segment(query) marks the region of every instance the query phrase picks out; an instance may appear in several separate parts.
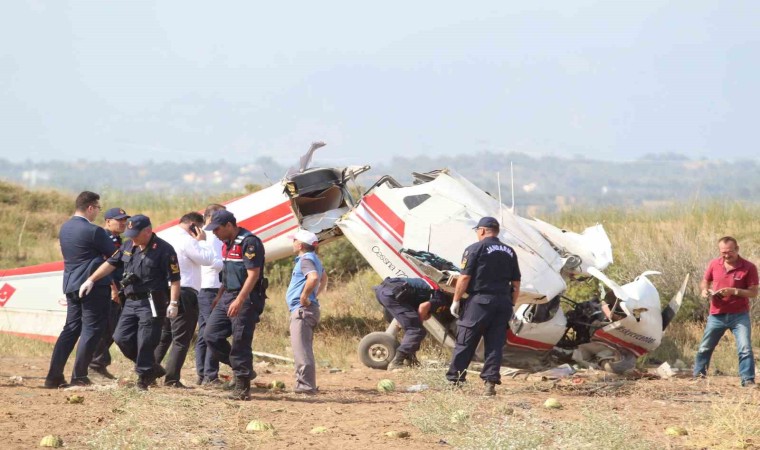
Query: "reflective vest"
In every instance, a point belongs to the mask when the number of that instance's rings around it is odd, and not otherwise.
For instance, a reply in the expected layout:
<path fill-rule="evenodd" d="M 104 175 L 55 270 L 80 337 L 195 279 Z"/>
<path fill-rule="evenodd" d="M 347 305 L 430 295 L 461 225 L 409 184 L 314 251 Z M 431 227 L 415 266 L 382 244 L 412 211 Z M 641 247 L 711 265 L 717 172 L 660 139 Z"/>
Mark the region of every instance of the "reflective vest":
<path fill-rule="evenodd" d="M 223 264 L 223 269 L 220 274 L 222 283 L 227 291 L 236 291 L 241 289 L 247 277 L 248 273 L 243 261 L 243 255 L 244 249 L 243 242 L 247 237 L 255 236 L 249 231 L 241 228 L 239 233 L 229 247 L 227 242 L 225 242 L 222 250 Z M 262 269 L 262 277 L 263 275 L 263 267 Z"/>

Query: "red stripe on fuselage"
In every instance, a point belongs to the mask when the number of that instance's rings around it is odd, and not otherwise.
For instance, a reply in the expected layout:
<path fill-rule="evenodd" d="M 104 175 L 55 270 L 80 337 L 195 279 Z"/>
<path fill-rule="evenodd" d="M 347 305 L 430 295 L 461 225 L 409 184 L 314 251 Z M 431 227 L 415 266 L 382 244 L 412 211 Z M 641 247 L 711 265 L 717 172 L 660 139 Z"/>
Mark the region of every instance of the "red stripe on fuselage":
<path fill-rule="evenodd" d="M 375 194 L 367 196 L 362 200 L 370 207 L 373 212 L 382 218 L 384 222 L 390 226 L 398 239 L 403 240 L 405 229 L 405 222 Z"/>
<path fill-rule="evenodd" d="M 420 272 L 410 263 L 404 258 L 400 254 L 396 249 L 392 246 L 380 235 L 378 231 L 373 228 L 361 215 L 357 214 L 355 215 L 375 234 L 378 239 L 400 259 L 408 268 L 420 278 L 427 282 L 432 288 L 438 288 L 437 284 L 431 279 Z"/>
<path fill-rule="evenodd" d="M 59 336 L 50 336 L 30 333 L 26 333 L 5 331 L 0 331 L 0 333 L 16 336 L 33 339 L 50 343 L 55 343 L 58 337 Z"/>
<path fill-rule="evenodd" d="M 242 227 L 252 232 L 261 231 L 260 229 L 288 216 L 295 217 L 291 208 L 290 203 L 287 201 L 274 207 L 256 214 L 248 218 L 238 222 L 238 226 Z"/>
<path fill-rule="evenodd" d="M 22 275 L 39 274 L 51 272 L 63 271 L 64 267 L 63 261 L 59 261 L 43 264 L 12 269 L 0 270 L 0 277 Z"/>
<path fill-rule="evenodd" d="M 547 351 L 553 349 L 554 345 L 538 341 L 528 339 L 520 337 L 516 335 L 510 330 L 508 330 L 507 335 L 507 342 L 516 346 L 523 347 L 527 347 L 532 348 L 538 350 Z"/>
<path fill-rule="evenodd" d="M 632 351 L 637 356 L 641 356 L 649 352 L 648 350 L 631 343 L 624 340 L 599 329 L 593 336 L 611 343 L 619 345 L 628 349 Z"/>

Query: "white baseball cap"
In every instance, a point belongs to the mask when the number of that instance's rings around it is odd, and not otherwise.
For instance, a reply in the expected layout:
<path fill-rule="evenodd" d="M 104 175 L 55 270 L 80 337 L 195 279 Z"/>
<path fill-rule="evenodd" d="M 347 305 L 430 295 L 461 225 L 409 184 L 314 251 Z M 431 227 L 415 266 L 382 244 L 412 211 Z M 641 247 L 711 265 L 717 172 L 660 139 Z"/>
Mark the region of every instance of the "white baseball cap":
<path fill-rule="evenodd" d="M 288 235 L 289 238 L 299 241 L 312 246 L 316 244 L 319 240 L 317 236 L 313 233 L 304 229 L 300 229 L 292 234 Z"/>

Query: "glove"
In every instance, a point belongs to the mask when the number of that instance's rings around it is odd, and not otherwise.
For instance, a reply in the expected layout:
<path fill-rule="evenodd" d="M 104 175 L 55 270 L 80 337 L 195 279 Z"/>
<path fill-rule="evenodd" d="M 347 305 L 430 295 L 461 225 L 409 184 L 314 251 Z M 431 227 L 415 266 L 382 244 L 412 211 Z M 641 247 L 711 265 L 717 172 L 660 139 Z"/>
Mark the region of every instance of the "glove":
<path fill-rule="evenodd" d="M 91 291 L 94 286 L 94 282 L 88 279 L 80 286 L 79 295 L 79 297 L 82 298 L 88 295 Z"/>
<path fill-rule="evenodd" d="M 451 313 L 454 317 L 459 318 L 460 303 L 459 301 L 455 301 L 451 303 L 450 311 Z"/>
<path fill-rule="evenodd" d="M 176 318 L 178 314 L 178 304 L 176 301 L 172 301 L 168 307 L 167 310 L 166 317 L 170 319 Z"/>

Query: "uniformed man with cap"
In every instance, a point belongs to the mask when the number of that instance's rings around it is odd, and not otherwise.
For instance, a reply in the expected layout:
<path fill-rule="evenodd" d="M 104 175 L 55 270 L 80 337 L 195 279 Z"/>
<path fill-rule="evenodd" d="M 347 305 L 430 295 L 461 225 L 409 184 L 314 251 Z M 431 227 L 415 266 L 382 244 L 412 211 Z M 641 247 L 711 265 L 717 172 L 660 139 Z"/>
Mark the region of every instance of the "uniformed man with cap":
<path fill-rule="evenodd" d="M 458 385 L 465 381 L 468 367 L 474 355 L 481 337 L 484 339 L 485 359 L 481 377 L 485 384 L 485 395 L 490 396 L 495 395 L 495 385 L 500 383 L 500 369 L 508 325 L 513 312 L 513 301 L 519 297 L 521 276 L 516 254 L 513 249 L 498 239 L 499 229 L 499 222 L 494 217 L 482 217 L 475 228 L 478 241 L 465 249 L 461 265 L 461 274 L 457 281 L 451 312 L 455 317 L 459 317 L 460 307 L 464 294 L 468 294 L 462 314 L 458 321 L 457 338 L 452 361 L 446 376 L 449 381 Z"/>
<path fill-rule="evenodd" d="M 123 273 L 123 269 L 117 268 L 111 275 L 112 280 L 111 285 L 111 297 L 110 314 L 102 337 L 96 348 L 95 353 L 89 367 L 93 371 L 109 379 L 117 378 L 111 374 L 107 368 L 111 363 L 110 347 L 113 342 L 113 335 L 121 313 L 123 298 L 123 292 L 119 284 L 122 278 Z M 107 235 L 117 249 L 122 246 L 122 241 L 121 234 L 125 231 L 127 219 L 130 217 L 122 208 L 115 207 L 108 210 L 104 213 L 105 223 L 103 227 Z"/>
<path fill-rule="evenodd" d="M 163 319 L 176 316 L 178 303 L 180 296 L 180 272 L 175 251 L 172 246 L 153 233 L 150 219 L 142 214 L 129 217 L 124 235 L 131 239 L 111 256 L 82 286 L 79 292 L 87 292 L 93 282 L 110 274 L 118 267 L 122 267 L 124 271 L 122 282 L 126 299 L 114 336 L 114 340 L 125 356 L 136 363 L 135 371 L 138 375 L 137 389 L 146 390 L 155 379 L 166 374 L 154 359 L 154 350 L 159 341 Z"/>
<path fill-rule="evenodd" d="M 265 253 L 261 240 L 249 231 L 237 225 L 234 215 L 226 210 L 214 211 L 211 220 L 204 230 L 212 231 L 224 243 L 222 253 L 223 257 L 222 284 L 207 322 L 204 337 L 208 347 L 215 353 L 219 361 L 232 367 L 235 378 L 235 387 L 229 398 L 239 400 L 250 400 L 250 381 L 256 377 L 253 367 L 252 356 L 252 343 L 255 326 L 263 312 L 266 295 L 266 279 L 264 275 Z M 226 340 L 232 335 L 232 345 Z"/>
<path fill-rule="evenodd" d="M 398 322 L 404 331 L 404 335 L 393 359 L 388 366 L 387 370 L 393 370 L 418 365 L 416 354 L 427 333 L 422 322 L 429 319 L 433 312 L 439 312 L 447 307 L 444 295 L 439 289 L 431 287 L 425 280 L 418 278 L 387 278 L 379 285 L 374 287 L 376 298 L 380 303 Z"/>

